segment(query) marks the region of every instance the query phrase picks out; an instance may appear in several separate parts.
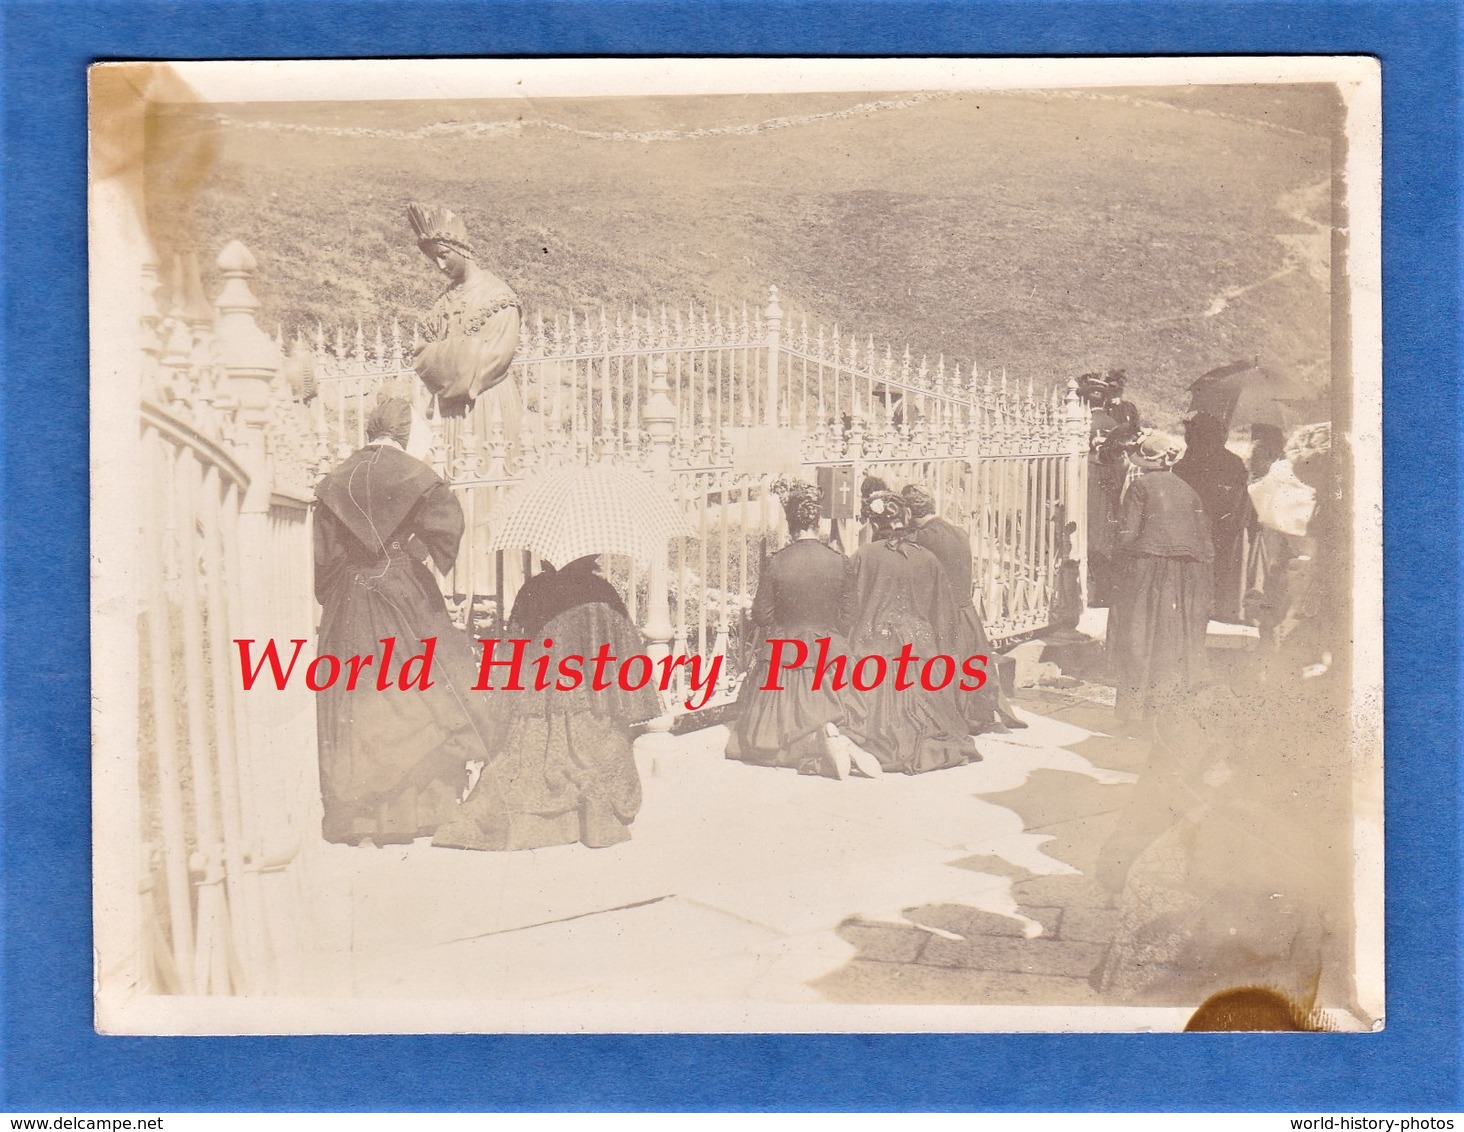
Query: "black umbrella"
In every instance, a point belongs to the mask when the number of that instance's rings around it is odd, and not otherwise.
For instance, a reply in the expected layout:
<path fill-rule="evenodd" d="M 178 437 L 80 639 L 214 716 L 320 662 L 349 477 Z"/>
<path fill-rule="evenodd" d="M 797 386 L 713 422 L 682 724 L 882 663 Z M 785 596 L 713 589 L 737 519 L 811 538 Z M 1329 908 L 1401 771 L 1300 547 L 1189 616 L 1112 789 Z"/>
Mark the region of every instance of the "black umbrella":
<path fill-rule="evenodd" d="M 1227 427 L 1267 424 L 1286 430 L 1298 425 L 1326 419 L 1331 415 L 1322 389 L 1294 377 L 1284 376 L 1259 366 L 1258 359 L 1252 358 L 1211 370 L 1190 385 L 1191 412 L 1208 414 L 1225 422 Z"/>

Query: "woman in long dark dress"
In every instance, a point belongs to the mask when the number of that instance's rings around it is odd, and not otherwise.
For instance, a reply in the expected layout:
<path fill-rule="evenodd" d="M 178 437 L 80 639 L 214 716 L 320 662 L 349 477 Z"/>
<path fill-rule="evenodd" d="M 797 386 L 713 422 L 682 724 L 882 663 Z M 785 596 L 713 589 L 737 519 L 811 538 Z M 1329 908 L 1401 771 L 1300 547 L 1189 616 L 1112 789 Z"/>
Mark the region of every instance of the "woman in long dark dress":
<path fill-rule="evenodd" d="M 454 564 L 464 527 L 463 511 L 447 486 L 429 467 L 406 451 L 414 417 L 407 401 L 389 398 L 377 406 L 367 421 L 368 444 L 320 481 L 314 520 L 315 593 L 323 607 L 318 653 L 341 657 L 373 655 L 352 691 L 344 673 L 317 697 L 319 753 L 326 840 L 347 843 L 404 843 L 432 833 L 466 786 L 467 763 L 482 759 L 491 740 L 492 717 L 482 693 L 473 693 L 476 664 L 468 638 L 451 622 L 428 558 L 444 573 Z M 432 641 L 431 686 L 402 686 L 416 679 L 420 663 L 402 674 L 409 657 L 422 654 Z M 389 665 L 383 639 L 394 642 Z"/>
<path fill-rule="evenodd" d="M 436 834 L 434 846 L 482 850 L 516 850 L 577 843 L 597 849 L 630 839 L 630 826 L 641 806 L 642 790 L 632 751 L 631 724 L 657 717 L 663 709 L 654 687 L 625 691 L 616 684 L 600 692 L 589 688 L 589 666 L 585 666 L 585 683 L 568 689 L 560 663 L 569 657 L 591 658 L 603 644 L 619 657 L 643 652 L 643 641 L 612 586 L 595 572 L 599 557 L 587 555 L 558 570 L 546 569 L 521 590 L 510 619 L 509 637 L 530 640 L 536 658 L 545 640 L 555 686 L 535 692 L 526 662 L 523 691 L 492 691 L 506 727 L 506 739 L 485 767 L 467 799 Z"/>
<path fill-rule="evenodd" d="M 1123 498 L 1117 544 L 1120 557 L 1120 575 L 1108 624 L 1107 648 L 1117 679 L 1116 711 L 1120 720 L 1128 722 L 1151 718 L 1161 703 L 1196 682 L 1205 672 L 1206 631 L 1211 609 L 1213 548 L 1203 507 L 1194 490 L 1171 470 L 1182 454 L 1183 446 L 1167 434 L 1153 431 L 1128 457 L 1139 472 Z"/>
<path fill-rule="evenodd" d="M 832 656 L 849 651 L 845 634 L 853 613 L 853 567 L 848 557 L 819 540 L 818 488 L 800 482 L 784 489 L 784 509 L 792 542 L 771 556 L 761 571 L 750 618 L 761 633 L 758 661 L 743 684 L 738 701 L 738 717 L 731 730 L 726 757 L 758 766 L 793 767 L 804 773 L 843 778 L 852 764 L 864 773 L 879 773 L 878 764 L 846 744 L 830 743 L 849 714 L 848 697 L 832 688 L 832 679 L 813 688 L 820 638 L 828 638 L 827 652 Z M 804 662 L 794 669 L 786 667 L 796 645 L 783 645 L 777 688 L 764 689 L 772 652 L 768 639 L 797 641 L 807 649 Z"/>
<path fill-rule="evenodd" d="M 1215 596 L 1214 619 L 1227 622 L 1240 622 L 1245 531 L 1251 520 L 1252 510 L 1247 490 L 1249 475 L 1244 461 L 1225 447 L 1229 429 L 1225 422 L 1206 413 L 1198 413 L 1185 423 L 1186 453 L 1174 466 L 1174 474 L 1187 482 L 1198 495 L 1208 521 L 1214 552 L 1213 572 Z"/>
<path fill-rule="evenodd" d="M 1028 725 L 1017 717 L 1002 692 L 996 668 L 996 657 L 973 599 L 971 544 L 969 533 L 935 514 L 934 498 L 925 488 L 912 484 L 903 488 L 902 495 L 909 507 L 912 526 L 909 540 L 935 554 L 946 572 L 958 610 L 957 623 L 957 657 L 979 655 L 989 657 L 988 680 L 979 690 L 961 693 L 961 709 L 972 735 L 1004 728 L 1024 728 Z"/>
<path fill-rule="evenodd" d="M 1110 370 L 1108 374 L 1088 373 L 1079 378 L 1079 394 L 1093 410 L 1090 427 L 1087 548 L 1089 565 L 1088 604 L 1093 607 L 1107 607 L 1111 603 L 1117 575 L 1116 540 L 1120 502 L 1128 466 L 1124 457 L 1125 449 L 1137 439 L 1140 431 L 1137 407 L 1123 398 L 1126 376 L 1122 370 Z"/>
<path fill-rule="evenodd" d="M 868 691 L 854 693 L 854 713 L 843 730 L 859 747 L 874 754 L 885 771 L 916 774 L 980 760 L 960 709 L 958 684 L 962 678 L 957 604 L 943 568 L 936 556 L 910 540 L 907 503 L 895 492 L 876 492 L 869 501 L 869 511 L 875 530 L 875 540 L 853 555 L 855 613 L 849 637 L 851 657 L 878 655 L 887 659 L 887 677 Z M 956 669 L 953 680 L 941 690 L 928 690 L 919 682 L 919 666 L 911 666 L 912 687 L 897 689 L 896 662 L 905 644 L 923 661 L 939 654 L 952 655 Z"/>

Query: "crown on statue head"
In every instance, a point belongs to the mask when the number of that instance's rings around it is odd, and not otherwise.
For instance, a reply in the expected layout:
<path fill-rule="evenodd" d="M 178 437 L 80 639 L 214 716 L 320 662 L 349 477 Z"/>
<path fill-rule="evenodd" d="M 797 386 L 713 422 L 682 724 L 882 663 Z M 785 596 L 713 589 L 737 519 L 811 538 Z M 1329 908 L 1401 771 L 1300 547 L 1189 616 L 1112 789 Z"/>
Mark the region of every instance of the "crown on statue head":
<path fill-rule="evenodd" d="M 426 252 L 435 244 L 447 246 L 470 258 L 475 258 L 473 249 L 468 242 L 466 226 L 460 218 L 449 209 L 438 207 L 426 208 L 414 202 L 408 205 L 408 219 L 416 235 L 419 248 Z"/>

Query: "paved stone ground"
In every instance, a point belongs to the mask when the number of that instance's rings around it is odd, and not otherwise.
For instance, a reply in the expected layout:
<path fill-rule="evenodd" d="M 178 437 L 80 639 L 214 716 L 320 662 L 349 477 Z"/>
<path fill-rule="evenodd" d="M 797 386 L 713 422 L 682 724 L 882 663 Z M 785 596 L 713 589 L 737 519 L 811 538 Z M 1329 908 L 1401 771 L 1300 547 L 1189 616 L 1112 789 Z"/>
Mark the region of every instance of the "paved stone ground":
<path fill-rule="evenodd" d="M 911 925 L 867 924 L 854 919 L 840 926 L 839 934 L 859 948 L 858 955 L 840 970 L 817 982 L 818 990 L 832 1000 L 851 1002 L 940 1002 L 1001 1005 L 1031 1004 L 1085 1006 L 1104 1005 L 1088 981 L 1113 938 L 1118 915 L 1106 890 L 1091 879 L 1100 848 L 1114 828 L 1130 789 L 1126 784 L 1100 784 L 1091 778 L 1050 770 L 1036 770 L 1017 789 L 984 796 L 986 800 L 1018 813 L 1027 832 L 1052 836 L 1042 851 L 1076 869 L 1076 874 L 1035 876 L 996 858 L 973 856 L 960 865 L 1010 876 L 1019 912 L 1042 925 L 1042 935 L 1029 939 L 1013 919 L 959 906 L 929 905 L 906 911 Z M 1099 767 L 1136 775 L 1148 757 L 1146 742 L 1101 733 L 1112 728 L 1112 710 L 1100 701 L 1103 688 L 1084 684 L 1072 689 L 1026 689 L 1016 699 L 1025 710 L 1098 733 L 1067 747 Z"/>

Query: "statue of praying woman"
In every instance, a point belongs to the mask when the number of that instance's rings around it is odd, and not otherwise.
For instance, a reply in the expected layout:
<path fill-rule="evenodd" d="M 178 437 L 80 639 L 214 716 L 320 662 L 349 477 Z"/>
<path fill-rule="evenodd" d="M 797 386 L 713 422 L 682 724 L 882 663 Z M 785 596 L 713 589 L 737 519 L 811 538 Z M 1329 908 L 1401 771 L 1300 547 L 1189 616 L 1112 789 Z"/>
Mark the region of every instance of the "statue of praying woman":
<path fill-rule="evenodd" d="M 496 401 L 509 440 L 516 438 L 522 406 L 517 386 L 508 375 L 520 335 L 521 310 L 518 296 L 504 281 L 478 264 L 463 221 L 446 208 L 426 208 L 411 202 L 407 212 L 420 249 L 451 281 L 425 317 L 422 328 L 426 341 L 415 354 L 413 366 L 424 384 L 437 396 L 440 412 L 447 417 L 464 415 L 479 397 Z"/>

